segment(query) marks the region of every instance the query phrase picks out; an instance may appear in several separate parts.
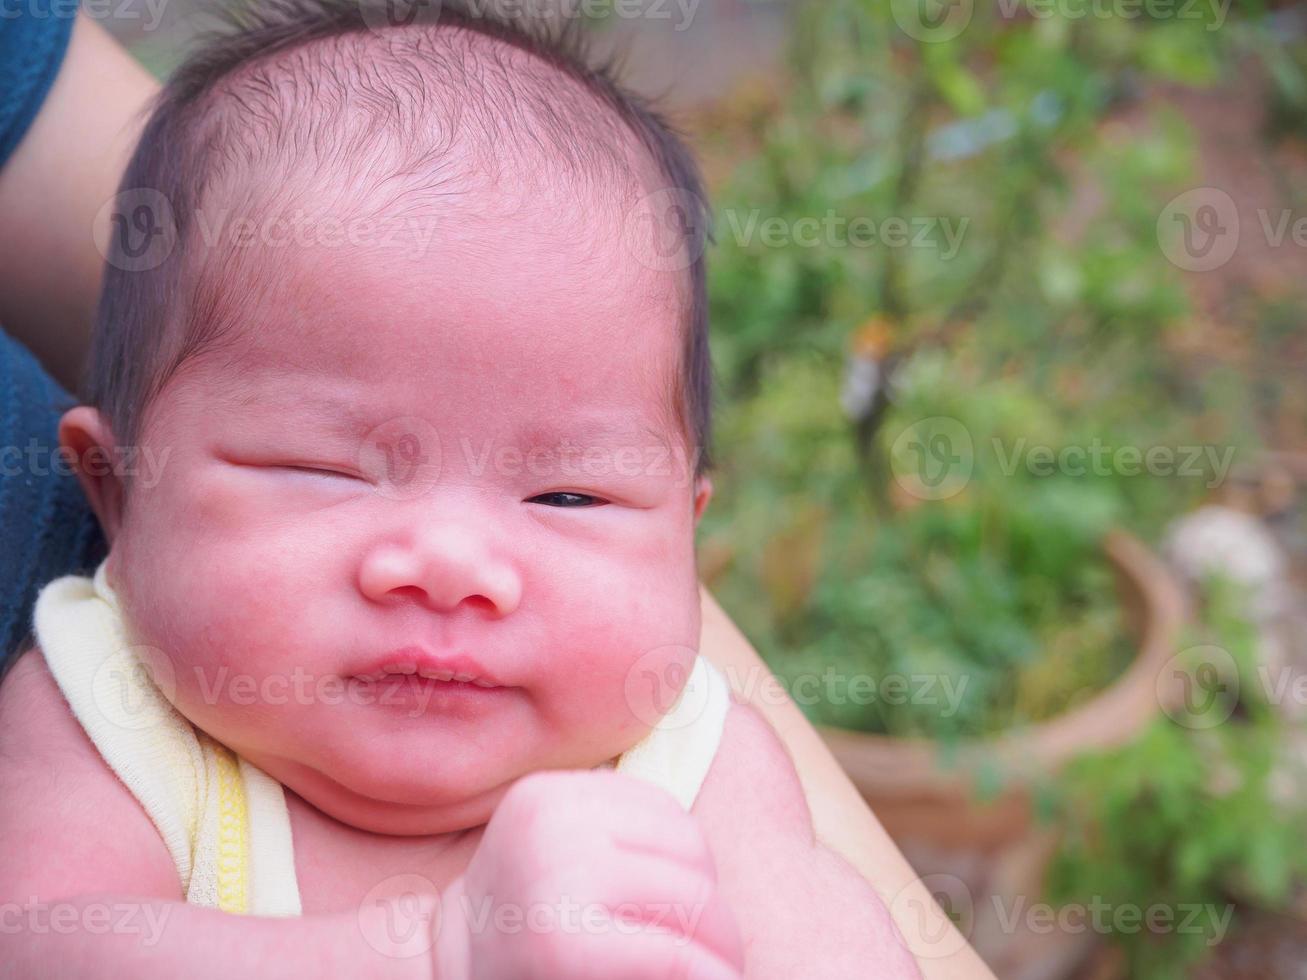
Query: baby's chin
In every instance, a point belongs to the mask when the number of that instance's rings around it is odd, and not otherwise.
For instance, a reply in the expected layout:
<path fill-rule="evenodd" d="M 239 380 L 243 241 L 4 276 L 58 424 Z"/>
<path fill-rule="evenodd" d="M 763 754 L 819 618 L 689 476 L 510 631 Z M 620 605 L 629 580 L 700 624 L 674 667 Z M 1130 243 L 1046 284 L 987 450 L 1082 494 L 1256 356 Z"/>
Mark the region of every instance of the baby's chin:
<path fill-rule="evenodd" d="M 590 750 L 573 746 L 566 764 L 555 764 L 539 760 L 478 758 L 461 765 L 422 764 L 412 756 L 399 761 L 379 757 L 374 761 L 355 759 L 327 771 L 287 758 L 246 751 L 241 755 L 315 808 L 340 823 L 371 833 L 399 836 L 425 836 L 452 833 L 479 827 L 487 823 L 503 796 L 516 780 L 533 771 L 556 768 L 592 769 L 613 759 L 620 751 Z"/>
<path fill-rule="evenodd" d="M 483 825 L 489 820 L 500 800 L 516 777 L 490 785 L 461 785 L 449 780 L 434 783 L 428 778 L 417 785 L 385 779 L 378 785 L 374 776 L 362 778 L 350 785 L 298 763 L 265 764 L 260 766 L 307 803 L 338 822 L 366 832 L 396 836 L 431 836 L 458 832 Z"/>

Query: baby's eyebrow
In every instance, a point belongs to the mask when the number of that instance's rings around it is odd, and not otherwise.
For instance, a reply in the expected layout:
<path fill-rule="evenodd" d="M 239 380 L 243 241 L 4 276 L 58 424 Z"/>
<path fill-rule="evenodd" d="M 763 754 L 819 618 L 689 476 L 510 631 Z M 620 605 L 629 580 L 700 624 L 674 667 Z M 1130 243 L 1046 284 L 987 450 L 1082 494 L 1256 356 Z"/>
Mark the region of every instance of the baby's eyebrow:
<path fill-rule="evenodd" d="M 545 449 L 560 448 L 565 444 L 585 446 L 601 444 L 607 446 L 622 444 L 637 446 L 666 442 L 666 438 L 642 415 L 621 413 L 610 415 L 581 415 L 550 421 L 536 421 L 520 424 L 516 430 L 515 440 L 518 446 Z"/>
<path fill-rule="evenodd" d="M 334 395 L 308 385 L 287 384 L 284 376 L 277 376 L 278 380 L 265 379 L 256 374 L 251 377 L 247 376 L 235 403 L 239 408 L 253 409 L 262 414 L 283 419 L 308 420 L 321 424 L 323 428 L 346 434 L 367 431 L 369 417 L 361 410 L 357 396 Z"/>

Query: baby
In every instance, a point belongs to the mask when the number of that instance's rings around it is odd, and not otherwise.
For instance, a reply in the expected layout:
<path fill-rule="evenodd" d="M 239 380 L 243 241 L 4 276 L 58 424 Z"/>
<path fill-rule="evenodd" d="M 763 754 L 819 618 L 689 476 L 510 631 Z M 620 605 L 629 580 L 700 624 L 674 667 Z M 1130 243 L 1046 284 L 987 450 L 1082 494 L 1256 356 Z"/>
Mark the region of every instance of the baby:
<path fill-rule="evenodd" d="M 584 59 L 573 34 L 531 17 L 490 17 L 474 3 L 411 8 L 289 0 L 267 5 L 194 56 L 173 76 L 154 111 L 115 203 L 86 405 L 67 413 L 60 433 L 112 545 L 97 576 L 52 582 L 37 605 L 37 644 L 0 687 L 0 896 L 31 913 L 0 933 L 0 973 L 24 976 L 387 976 L 423 978 L 841 978 L 919 975 L 875 890 L 817 840 L 794 768 L 774 733 L 696 653 L 700 624 L 693 530 L 708 501 L 709 382 L 700 183 L 689 153 L 657 116 Z M 115 465 L 127 451 L 153 461 L 157 479 L 137 480 Z"/>

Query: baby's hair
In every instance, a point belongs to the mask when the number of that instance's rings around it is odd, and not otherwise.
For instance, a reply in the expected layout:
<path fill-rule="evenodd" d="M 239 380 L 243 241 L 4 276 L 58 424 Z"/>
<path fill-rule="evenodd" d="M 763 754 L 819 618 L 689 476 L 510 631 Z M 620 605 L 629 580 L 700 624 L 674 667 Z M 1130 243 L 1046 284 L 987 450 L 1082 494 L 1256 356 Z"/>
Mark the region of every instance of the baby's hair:
<path fill-rule="evenodd" d="M 163 237 L 164 257 L 144 262 L 125 234 L 111 235 L 83 397 L 106 415 L 119 445 L 136 444 L 148 404 L 183 365 L 199 355 L 218 352 L 259 299 L 256 283 L 270 270 L 248 268 L 247 249 L 205 247 L 214 218 L 203 213 L 213 198 L 237 202 L 235 212 L 247 216 L 303 202 L 340 220 L 343 207 L 404 214 L 433 201 L 452 208 L 473 178 L 497 179 L 503 159 L 544 153 L 562 176 L 622 205 L 646 194 L 675 204 L 683 231 L 683 256 L 669 268 L 684 271 L 681 347 L 667 407 L 694 457 L 696 475 L 711 469 L 711 386 L 705 259 L 709 219 L 702 177 L 683 139 L 646 100 L 623 89 L 612 62 L 598 63 L 589 54 L 586 26 L 575 17 L 514 2 L 515 14 L 496 9 L 496 0 L 416 0 L 397 21 L 394 0 L 261 0 L 223 13 L 223 23 L 172 75 L 156 99 L 115 201 L 115 231 L 143 222 Z M 449 166 L 455 145 L 474 160 L 474 175 Z M 324 180 L 344 174 L 345 195 Z"/>

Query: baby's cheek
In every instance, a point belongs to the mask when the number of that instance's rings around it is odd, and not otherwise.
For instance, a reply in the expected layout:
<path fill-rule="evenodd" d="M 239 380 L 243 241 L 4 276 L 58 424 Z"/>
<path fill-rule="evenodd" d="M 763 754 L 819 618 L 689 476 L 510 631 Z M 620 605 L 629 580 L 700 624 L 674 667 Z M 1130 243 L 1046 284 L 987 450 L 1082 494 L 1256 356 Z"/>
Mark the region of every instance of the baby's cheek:
<path fill-rule="evenodd" d="M 688 677 L 697 644 L 698 622 L 697 593 L 692 576 L 681 582 L 672 577 L 616 574 L 611 564 L 602 578 L 597 569 L 590 581 L 604 584 L 591 589 L 587 601 L 572 604 L 571 613 L 560 607 L 560 621 L 567 624 L 556 647 L 562 655 L 557 666 L 546 675 L 549 693 L 547 710 L 556 730 L 576 739 L 603 745 L 605 750 L 616 754 L 644 735 L 669 707 Z"/>
<path fill-rule="evenodd" d="M 212 724 L 236 707 L 248 714 L 261 713 L 259 692 L 267 689 L 268 678 L 292 677 L 293 670 L 320 671 L 320 666 L 307 662 L 303 651 L 316 649 L 314 632 L 327 632 L 314 626 L 318 605 L 297 564 L 297 549 L 281 549 L 275 536 L 260 545 L 253 539 L 200 534 L 157 541 L 154 547 L 133 549 L 123 579 L 130 584 L 130 594 L 124 597 L 133 630 L 141 642 L 164 651 L 176 675 L 176 703 L 194 722 Z"/>
<path fill-rule="evenodd" d="M 587 671 L 596 681 L 625 674 L 636 661 L 665 646 L 696 646 L 698 626 L 698 598 L 693 569 L 677 571 L 610 562 L 598 564 L 585 579 L 584 596 L 555 606 L 557 622 L 579 662 L 578 668 Z"/>

